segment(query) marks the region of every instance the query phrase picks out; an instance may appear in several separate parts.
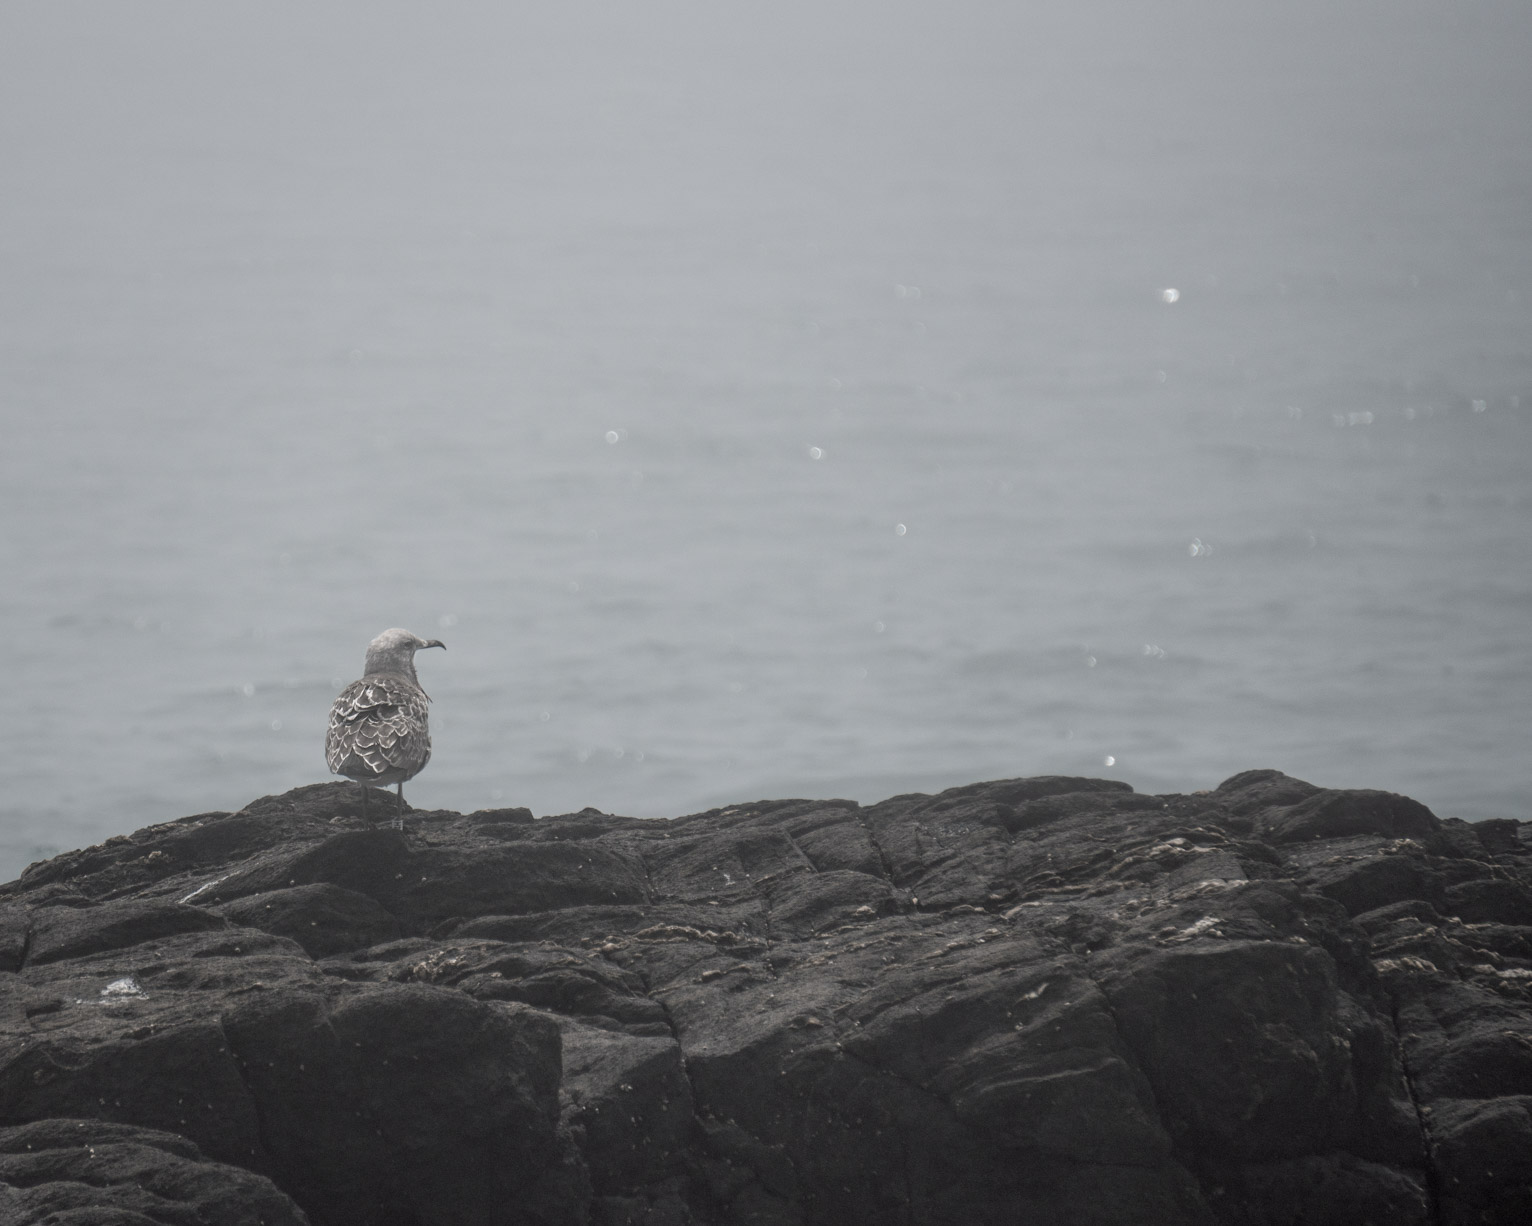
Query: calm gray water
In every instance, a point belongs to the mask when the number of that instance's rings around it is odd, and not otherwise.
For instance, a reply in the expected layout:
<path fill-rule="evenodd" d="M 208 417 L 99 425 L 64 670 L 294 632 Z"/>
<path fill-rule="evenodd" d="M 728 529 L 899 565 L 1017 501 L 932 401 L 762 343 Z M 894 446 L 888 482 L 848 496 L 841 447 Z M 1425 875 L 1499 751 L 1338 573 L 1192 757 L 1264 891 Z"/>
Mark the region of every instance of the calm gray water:
<path fill-rule="evenodd" d="M 109 4 L 12 2 L 0 9 L 0 615 L 9 669 L 0 714 L 0 877 L 58 849 L 322 779 L 326 711 L 376 633 L 397 624 L 448 643 L 419 662 L 434 707 L 435 757 L 405 794 L 417 806 L 672 814 L 761 795 L 882 796 L 1022 773 L 1091 773 L 1150 790 L 1209 788 L 1236 770 L 1271 765 L 1322 784 L 1401 790 L 1445 815 L 1532 817 L 1532 73 L 1532 9 L 1521 3 L 1109 3 Z"/>

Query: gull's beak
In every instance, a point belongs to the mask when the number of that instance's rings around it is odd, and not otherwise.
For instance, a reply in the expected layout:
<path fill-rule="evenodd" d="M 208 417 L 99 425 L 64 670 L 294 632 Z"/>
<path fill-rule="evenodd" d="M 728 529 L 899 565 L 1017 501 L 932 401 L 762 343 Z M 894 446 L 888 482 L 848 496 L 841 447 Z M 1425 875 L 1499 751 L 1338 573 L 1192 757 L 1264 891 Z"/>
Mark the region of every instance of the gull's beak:
<path fill-rule="evenodd" d="M 445 650 L 445 644 L 438 640 L 427 640 L 421 645 L 421 649 L 436 647 L 441 648 Z"/>

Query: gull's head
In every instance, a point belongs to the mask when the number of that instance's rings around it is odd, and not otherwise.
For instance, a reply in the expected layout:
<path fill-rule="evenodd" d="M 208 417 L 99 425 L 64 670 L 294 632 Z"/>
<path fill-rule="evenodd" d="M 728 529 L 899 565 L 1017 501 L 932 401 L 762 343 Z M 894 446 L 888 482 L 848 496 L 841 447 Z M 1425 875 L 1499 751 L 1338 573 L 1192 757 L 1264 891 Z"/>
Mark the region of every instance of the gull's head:
<path fill-rule="evenodd" d="M 368 646 L 365 671 L 367 675 L 392 673 L 416 680 L 413 662 L 414 655 L 417 650 L 435 647 L 445 648 L 441 641 L 423 639 L 409 631 L 401 628 L 392 628 L 380 633 Z"/>

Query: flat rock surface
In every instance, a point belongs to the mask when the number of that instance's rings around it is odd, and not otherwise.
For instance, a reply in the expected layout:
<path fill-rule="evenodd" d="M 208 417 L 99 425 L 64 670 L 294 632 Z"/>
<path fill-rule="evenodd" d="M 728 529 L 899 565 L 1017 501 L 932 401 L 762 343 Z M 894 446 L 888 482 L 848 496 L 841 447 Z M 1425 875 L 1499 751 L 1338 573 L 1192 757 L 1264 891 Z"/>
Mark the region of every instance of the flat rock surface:
<path fill-rule="evenodd" d="M 408 813 L 405 831 L 364 827 L 355 785 L 322 784 L 153 827 L 41 863 L 0 889 L 0 1223 L 313 1223 L 317 1226 L 712 1226 L 967 1226 L 1049 1220 L 1074 1224 L 1517 1223 L 1532 1220 L 1532 823 L 1443 821 L 1405 796 L 1325 789 L 1270 771 L 1248 771 L 1203 794 L 1146 796 L 1113 781 L 1055 777 L 996 781 L 881 802 L 769 800 L 663 821 L 585 812 L 535 820 L 525 809 Z"/>

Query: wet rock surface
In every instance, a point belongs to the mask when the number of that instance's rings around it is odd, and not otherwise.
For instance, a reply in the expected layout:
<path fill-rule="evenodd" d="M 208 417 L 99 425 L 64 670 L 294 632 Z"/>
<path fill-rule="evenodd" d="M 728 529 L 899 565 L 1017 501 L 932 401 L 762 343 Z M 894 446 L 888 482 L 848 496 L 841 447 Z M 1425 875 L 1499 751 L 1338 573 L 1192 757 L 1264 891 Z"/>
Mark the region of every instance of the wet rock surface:
<path fill-rule="evenodd" d="M 666 821 L 582 814 L 409 812 L 405 831 L 363 828 L 355 785 L 323 784 L 150 828 L 42 863 L 0 888 L 0 1225 L 31 1222 L 606 1226 L 1079 1223 L 1508 1223 L 1532 1220 L 1532 823 L 1441 821 L 1416 801 L 1382 792 L 1327 790 L 1271 771 L 1249 771 L 1204 794 L 1144 796 L 1112 780 L 1006 779 L 860 807 L 851 801 L 762 801 Z"/>

